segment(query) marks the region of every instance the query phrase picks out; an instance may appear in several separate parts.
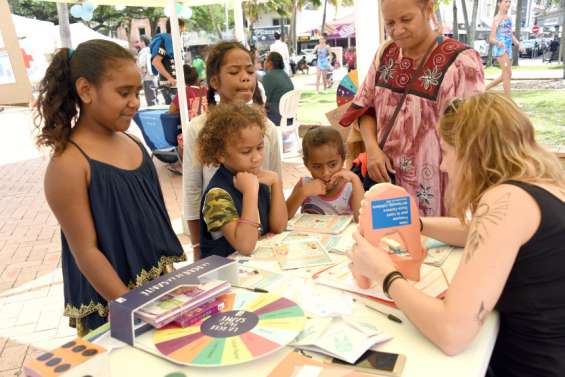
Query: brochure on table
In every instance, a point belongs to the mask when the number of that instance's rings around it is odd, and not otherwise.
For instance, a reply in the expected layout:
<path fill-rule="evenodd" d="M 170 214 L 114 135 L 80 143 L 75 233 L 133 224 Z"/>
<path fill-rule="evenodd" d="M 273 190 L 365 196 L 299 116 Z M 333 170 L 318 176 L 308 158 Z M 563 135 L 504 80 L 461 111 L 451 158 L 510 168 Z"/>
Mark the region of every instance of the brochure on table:
<path fill-rule="evenodd" d="M 134 321 L 134 313 L 142 307 L 154 301 L 180 287 L 204 283 L 211 280 L 224 280 L 234 284 L 239 284 L 237 262 L 233 260 L 214 255 L 198 261 L 173 272 L 162 276 L 142 286 L 132 290 L 110 303 L 111 327 L 111 336 L 135 347 L 154 353 L 153 349 L 149 349 L 136 341 L 136 336 L 152 329 L 150 325 L 143 323 L 139 324 Z"/>

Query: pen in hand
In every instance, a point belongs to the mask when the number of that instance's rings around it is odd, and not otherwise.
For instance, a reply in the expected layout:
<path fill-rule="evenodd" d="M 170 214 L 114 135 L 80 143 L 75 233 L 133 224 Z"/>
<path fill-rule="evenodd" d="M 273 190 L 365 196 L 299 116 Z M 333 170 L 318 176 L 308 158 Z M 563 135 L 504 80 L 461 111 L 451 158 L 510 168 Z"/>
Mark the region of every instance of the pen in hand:
<path fill-rule="evenodd" d="M 356 299 L 353 300 L 362 304 L 367 308 L 385 316 L 388 319 L 394 322 L 401 323 L 402 323 L 402 320 L 396 316 L 390 313 L 387 313 L 367 304 L 364 302 L 360 300 Z"/>

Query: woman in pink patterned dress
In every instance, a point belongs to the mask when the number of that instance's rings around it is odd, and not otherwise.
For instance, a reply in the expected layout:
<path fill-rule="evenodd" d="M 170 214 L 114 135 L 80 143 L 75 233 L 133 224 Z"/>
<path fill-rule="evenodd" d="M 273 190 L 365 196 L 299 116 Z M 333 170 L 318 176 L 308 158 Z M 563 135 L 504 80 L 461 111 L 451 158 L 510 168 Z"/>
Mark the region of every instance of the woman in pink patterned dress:
<path fill-rule="evenodd" d="M 484 90 L 484 75 L 479 53 L 456 40 L 443 37 L 432 28 L 433 0 L 382 0 L 382 11 L 387 33 L 391 40 L 382 45 L 357 95 L 340 121 L 341 126 L 350 126 L 356 119 L 367 155 L 368 178 L 376 182 L 390 181 L 390 175 L 394 174 L 396 184 L 405 188 L 417 201 L 422 216 L 437 216 L 446 214 L 446 207 L 443 199 L 447 181 L 445 174 L 440 172 L 441 154 L 436 124 L 443 110 L 451 100 L 457 97 L 466 97 Z M 408 83 L 409 89 L 382 151 L 379 145 Z M 411 80 L 422 60 L 425 60 L 418 77 Z"/>

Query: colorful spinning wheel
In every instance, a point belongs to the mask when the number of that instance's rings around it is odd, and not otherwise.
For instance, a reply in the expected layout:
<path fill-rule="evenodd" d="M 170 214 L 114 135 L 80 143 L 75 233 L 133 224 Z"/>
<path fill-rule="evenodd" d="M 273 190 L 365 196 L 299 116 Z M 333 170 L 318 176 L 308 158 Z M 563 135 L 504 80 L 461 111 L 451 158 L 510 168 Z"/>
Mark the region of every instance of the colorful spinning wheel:
<path fill-rule="evenodd" d="M 304 312 L 295 302 L 270 293 L 243 292 L 235 294 L 228 294 L 221 297 L 225 304 L 223 312 L 214 315 L 190 327 L 182 328 L 177 325 L 169 325 L 154 332 L 153 339 L 155 346 L 164 356 L 172 361 L 185 365 L 209 367 L 233 365 L 253 360 L 271 353 L 287 345 L 302 331 L 304 324 Z"/>
<path fill-rule="evenodd" d="M 338 106 L 346 103 L 352 100 L 356 94 L 358 90 L 359 85 L 358 80 L 357 70 L 352 70 L 341 80 L 337 88 L 336 102 Z"/>

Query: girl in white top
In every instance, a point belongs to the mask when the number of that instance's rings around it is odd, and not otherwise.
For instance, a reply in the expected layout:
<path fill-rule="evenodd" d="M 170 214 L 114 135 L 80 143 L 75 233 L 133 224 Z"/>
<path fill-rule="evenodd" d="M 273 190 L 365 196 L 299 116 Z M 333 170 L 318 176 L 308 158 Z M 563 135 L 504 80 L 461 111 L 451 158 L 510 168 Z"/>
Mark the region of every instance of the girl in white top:
<path fill-rule="evenodd" d="M 313 177 L 303 177 L 296 185 L 286 203 L 289 218 L 292 218 L 301 206 L 303 213 L 310 213 L 328 215 L 340 215 L 353 214 L 356 221 L 364 191 L 359 177 L 351 171 L 343 168 L 345 157 L 345 149 L 343 141 L 339 132 L 331 127 L 316 127 L 308 131 L 304 136 L 302 145 L 304 156 L 304 163 Z"/>
<path fill-rule="evenodd" d="M 237 42 L 221 42 L 214 46 L 208 55 L 206 65 L 207 80 L 209 89 L 208 102 L 212 107 L 215 103 L 214 97 L 217 92 L 222 103 L 230 103 L 239 101 L 246 102 L 251 102 L 256 85 L 255 66 L 251 54 L 244 46 Z M 197 138 L 206 121 L 207 115 L 202 114 L 191 121 L 185 133 L 186 144 L 183 155 L 183 218 L 187 220 L 194 252 L 194 260 L 200 259 L 199 243 L 200 239 L 200 207 L 202 194 L 216 171 L 217 167 L 201 165 L 195 155 Z M 275 172 L 282 178 L 279 144 L 276 127 L 266 118 L 266 123 L 263 168 Z"/>

